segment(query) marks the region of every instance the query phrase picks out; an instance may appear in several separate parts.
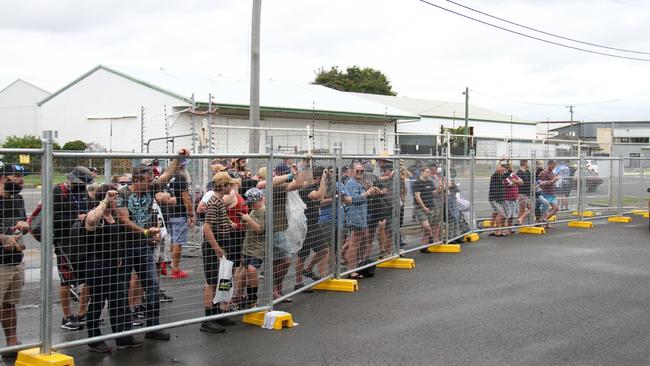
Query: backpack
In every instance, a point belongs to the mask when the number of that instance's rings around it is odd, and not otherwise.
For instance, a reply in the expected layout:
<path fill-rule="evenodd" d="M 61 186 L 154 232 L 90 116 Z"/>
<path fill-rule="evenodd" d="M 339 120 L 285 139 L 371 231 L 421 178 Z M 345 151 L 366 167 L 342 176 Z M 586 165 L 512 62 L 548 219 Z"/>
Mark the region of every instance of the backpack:
<path fill-rule="evenodd" d="M 30 227 L 30 232 L 36 241 L 41 242 L 42 220 L 42 215 L 40 215 L 42 210 L 42 202 L 39 202 L 36 208 L 32 212 L 30 216 L 27 221 Z M 62 193 L 63 199 L 67 199 L 69 192 L 67 185 L 63 183 L 58 185 L 60 188 Z"/>

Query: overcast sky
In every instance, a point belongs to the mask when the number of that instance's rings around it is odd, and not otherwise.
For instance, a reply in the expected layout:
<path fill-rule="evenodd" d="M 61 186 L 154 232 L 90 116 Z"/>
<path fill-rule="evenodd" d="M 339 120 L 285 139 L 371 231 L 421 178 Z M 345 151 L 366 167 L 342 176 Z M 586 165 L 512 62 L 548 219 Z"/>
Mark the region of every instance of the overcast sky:
<path fill-rule="evenodd" d="M 262 0 L 262 77 L 300 84 L 312 81 L 318 67 L 359 65 L 377 68 L 388 76 L 399 96 L 462 102 L 462 92 L 466 86 L 470 88 L 470 103 L 530 120 L 568 120 L 569 114 L 565 105 L 576 105 L 575 120 L 650 120 L 650 62 L 616 59 L 558 47 L 501 31 L 440 10 L 416 0 Z M 244 80 L 248 80 L 251 12 L 252 0 L 185 0 L 39 1 L 0 1 L 0 88 L 20 77 L 53 91 L 99 64 L 168 69 L 226 75 Z M 463 4 L 532 27 L 576 39 L 623 49 L 650 52 L 650 0 L 456 0 Z M 625 53 L 587 47 L 592 50 L 650 59 L 650 55 Z M 428 1 L 468 14 L 472 14 L 444 0 Z M 625 99 L 610 103 L 596 103 L 616 99 Z"/>

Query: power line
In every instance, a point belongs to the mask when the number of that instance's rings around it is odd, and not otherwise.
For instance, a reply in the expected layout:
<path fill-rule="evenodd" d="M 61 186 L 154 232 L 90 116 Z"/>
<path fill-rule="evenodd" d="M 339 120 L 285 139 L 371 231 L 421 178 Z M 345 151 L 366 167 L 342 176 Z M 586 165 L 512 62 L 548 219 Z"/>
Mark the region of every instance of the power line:
<path fill-rule="evenodd" d="M 600 45 L 593 43 L 582 41 L 548 32 L 527 26 L 499 17 L 481 11 L 459 3 L 451 0 L 445 0 L 448 2 L 469 10 L 501 21 L 510 24 L 529 30 L 573 42 L 592 46 L 602 48 L 619 51 L 639 54 L 650 55 L 650 52 L 637 51 L 618 48 L 607 46 Z"/>
<path fill-rule="evenodd" d="M 608 53 L 590 50 L 561 43 L 537 37 L 500 26 L 475 18 L 438 5 L 425 0 L 418 0 L 421 2 L 440 9 L 459 16 L 505 31 L 525 37 L 540 41 L 546 43 L 555 45 L 571 49 L 604 56 L 639 61 L 650 62 L 650 59 L 641 58 L 617 55 Z"/>

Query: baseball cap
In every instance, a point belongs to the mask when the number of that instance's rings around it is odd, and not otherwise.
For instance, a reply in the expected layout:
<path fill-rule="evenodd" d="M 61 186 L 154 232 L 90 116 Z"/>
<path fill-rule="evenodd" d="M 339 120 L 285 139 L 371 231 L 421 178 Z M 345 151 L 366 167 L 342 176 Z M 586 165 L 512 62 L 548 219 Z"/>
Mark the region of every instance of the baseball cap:
<path fill-rule="evenodd" d="M 252 189 L 248 189 L 245 193 L 247 203 L 248 202 L 256 202 L 261 200 L 264 196 L 263 191 L 257 188 L 250 188 Z"/>
<path fill-rule="evenodd" d="M 66 176 L 72 183 L 89 184 L 93 183 L 94 179 L 90 170 L 83 166 L 78 166 L 73 168 L 73 170 Z"/>
<path fill-rule="evenodd" d="M 0 176 L 13 175 L 22 175 L 26 174 L 25 168 L 21 165 L 15 164 L 3 164 L 1 165 L 0 166 Z"/>
<path fill-rule="evenodd" d="M 212 181 L 216 187 L 223 186 L 227 184 L 234 184 L 238 183 L 236 180 L 232 179 L 228 173 L 226 172 L 220 172 L 216 174 L 215 174 L 212 180 Z"/>

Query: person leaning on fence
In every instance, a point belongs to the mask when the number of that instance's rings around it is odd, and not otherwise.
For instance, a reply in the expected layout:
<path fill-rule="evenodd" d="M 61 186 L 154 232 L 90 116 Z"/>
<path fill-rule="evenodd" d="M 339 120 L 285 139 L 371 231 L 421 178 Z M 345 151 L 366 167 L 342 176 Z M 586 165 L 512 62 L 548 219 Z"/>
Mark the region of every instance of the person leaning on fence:
<path fill-rule="evenodd" d="M 517 221 L 518 225 L 522 225 L 530 213 L 531 205 L 531 197 L 530 199 L 531 191 L 531 173 L 529 169 L 527 160 L 520 160 L 520 166 L 516 174 L 522 181 L 522 183 L 519 187 L 519 215 Z"/>
<path fill-rule="evenodd" d="M 519 205 L 518 201 L 519 197 L 519 187 L 523 184 L 523 180 L 514 173 L 510 163 L 508 163 L 505 174 L 506 178 L 504 181 L 504 210 L 505 216 L 504 227 L 511 227 L 518 225 L 519 209 Z M 510 229 L 509 234 L 515 233 L 515 229 Z"/>
<path fill-rule="evenodd" d="M 542 221 L 548 222 L 548 218 L 556 214 L 559 208 L 557 198 L 555 194 L 556 192 L 556 184 L 561 178 L 557 175 L 553 173 L 556 166 L 555 160 L 549 160 L 547 166 L 548 167 L 539 174 L 539 184 L 542 190 L 542 197 L 549 202 L 551 207 L 548 211 Z M 547 224 L 547 228 L 551 226 Z"/>
<path fill-rule="evenodd" d="M 433 234 L 433 242 L 441 241 L 441 230 L 443 213 L 444 209 L 443 198 L 444 192 L 446 188 L 442 177 L 438 170 L 439 169 L 435 163 L 431 163 L 429 167 L 430 171 L 430 178 L 434 186 L 433 205 L 432 213 L 433 213 L 431 229 Z"/>
<path fill-rule="evenodd" d="M 313 271 L 314 266 L 321 267 L 323 261 L 327 261 L 329 257 L 329 237 L 327 232 L 321 232 L 320 227 L 318 223 L 320 214 L 319 210 L 321 198 L 324 198 L 327 186 L 327 179 L 328 171 L 321 167 L 314 167 L 313 171 L 309 170 L 306 173 L 312 176 L 307 176 L 305 182 L 298 192 L 306 208 L 304 212 L 307 219 L 307 230 L 305 239 L 301 248 L 298 252 L 295 264 L 295 282 L 294 291 L 304 287 L 303 281 L 303 277 L 307 277 L 314 281 L 321 280 Z M 313 250 L 314 254 L 308 262 L 307 260 Z"/>
<path fill-rule="evenodd" d="M 354 177 L 353 175 L 345 185 L 345 189 L 352 199 L 352 203 L 347 207 L 346 222 L 346 229 L 348 236 L 346 241 L 342 248 L 342 256 L 348 269 L 353 269 L 357 267 L 364 253 L 366 253 L 366 246 L 369 245 L 368 240 L 367 204 L 369 196 L 380 194 L 381 190 L 376 187 L 371 187 L 366 190 L 363 183 L 363 177 L 364 169 L 363 165 L 358 163 L 353 166 Z M 352 272 L 349 277 L 355 279 L 362 276 L 356 272 Z"/>
<path fill-rule="evenodd" d="M 115 186 L 105 184 L 99 187 L 96 193 L 95 206 L 87 215 L 79 232 L 79 239 L 85 245 L 88 256 L 87 270 L 93 275 L 88 277 L 87 283 L 90 299 L 86 323 L 89 338 L 101 336 L 99 321 L 105 303 L 107 300 L 112 333 L 116 333 L 131 330 L 131 322 L 128 310 L 127 288 L 129 281 L 129 274 L 125 267 L 126 247 L 125 243 L 120 237 L 121 231 L 116 212 L 118 193 Z M 123 336 L 116 339 L 117 350 L 142 347 L 142 342 L 135 340 L 133 336 Z M 113 351 L 104 341 L 89 343 L 89 350 L 93 352 L 104 353 Z"/>
<path fill-rule="evenodd" d="M 70 230 L 77 220 L 83 220 L 90 207 L 89 202 L 90 198 L 87 192 L 87 186 L 93 183 L 94 179 L 90 170 L 82 166 L 76 166 L 67 176 L 67 181 L 61 184 L 57 184 L 53 189 L 53 242 L 57 259 L 57 267 L 60 278 L 60 285 L 59 292 L 63 318 L 60 327 L 67 330 L 79 330 L 84 327 L 88 296 L 88 291 L 83 284 L 85 280 L 81 275 L 86 272 L 82 269 L 86 262 L 79 257 L 77 239 L 70 236 Z M 78 315 L 71 314 L 70 304 L 72 287 L 76 288 L 75 296 L 79 297 L 80 303 Z"/>
<path fill-rule="evenodd" d="M 344 218 L 344 211 L 342 207 L 337 207 L 335 212 L 333 208 L 333 200 L 338 195 L 341 201 L 341 206 L 348 206 L 352 204 L 352 199 L 345 189 L 344 185 L 337 181 L 337 173 L 334 167 L 330 166 L 325 169 L 326 191 L 320 202 L 320 214 L 318 220 L 319 230 L 324 240 L 328 240 L 331 234 L 338 226 L 338 217 Z M 329 273 L 328 263 L 329 257 L 322 260 L 316 268 L 316 273 L 312 267 L 307 267 L 307 271 L 311 269 L 319 278 L 326 277 Z M 334 247 L 339 246 L 338 240 L 338 236 L 334 234 Z"/>
<path fill-rule="evenodd" d="M 243 245 L 243 255 L 246 272 L 246 281 L 245 285 L 246 291 L 246 297 L 245 308 L 251 308 L 257 306 L 258 302 L 258 298 L 259 276 L 258 272 L 263 264 L 264 260 L 266 237 L 266 210 L 263 192 L 257 188 L 252 188 L 245 192 L 246 202 L 250 205 L 251 209 L 250 214 L 242 214 L 241 219 L 246 227 L 246 233 Z"/>
<path fill-rule="evenodd" d="M 226 206 L 228 218 L 232 224 L 232 228 L 229 235 L 230 239 L 227 241 L 228 245 L 225 249 L 227 259 L 232 261 L 234 270 L 233 279 L 235 287 L 235 292 L 231 304 L 231 310 L 238 310 L 245 297 L 245 290 L 244 286 L 245 276 L 245 268 L 243 262 L 243 244 L 246 233 L 246 228 L 241 219 L 242 214 L 248 214 L 249 210 L 245 200 L 240 194 L 239 190 L 242 180 L 237 172 L 229 169 L 228 174 L 232 180 L 231 189 L 228 195 L 224 195 L 223 200 Z"/>
<path fill-rule="evenodd" d="M 179 159 L 173 159 L 164 173 L 154 183 L 154 176 L 150 167 L 142 165 L 135 167 L 133 171 L 131 185 L 119 190 L 118 207 L 118 215 L 119 221 L 126 233 L 127 245 L 126 267 L 128 272 L 136 271 L 139 283 L 145 290 L 145 317 L 147 326 L 160 325 L 160 294 L 158 272 L 155 265 L 154 250 L 159 241 L 159 232 L 157 214 L 154 209 L 154 201 L 165 205 L 164 199 L 171 195 L 162 192 L 164 185 L 171 179 L 178 169 Z M 170 340 L 170 334 L 161 330 L 146 332 L 145 338 L 157 340 Z M 178 153 L 182 156 L 189 156 L 189 150 L 184 148 Z"/>
<path fill-rule="evenodd" d="M 492 217 L 491 226 L 497 229 L 488 235 L 499 236 L 506 236 L 507 234 L 499 228 L 504 227 L 504 220 L 506 216 L 504 209 L 505 180 L 507 174 L 505 173 L 508 166 L 505 161 L 501 161 L 497 165 L 494 172 L 490 178 L 488 197 L 490 205 L 492 209 Z"/>
<path fill-rule="evenodd" d="M 291 261 L 291 251 L 290 244 L 286 238 L 286 231 L 288 228 L 288 220 L 286 211 L 287 193 L 293 191 L 297 190 L 303 185 L 305 175 L 303 171 L 296 174 L 291 173 L 291 168 L 287 165 L 289 161 L 285 161 L 274 168 L 275 177 L 272 177 L 273 195 L 273 213 L 274 217 L 272 225 L 273 234 L 274 260 L 273 266 L 274 270 L 274 299 L 282 297 L 283 283 L 284 279 L 289 269 Z M 266 181 L 259 181 L 257 188 L 262 189 L 266 189 Z M 285 302 L 292 302 L 292 299 L 285 299 Z"/>
<path fill-rule="evenodd" d="M 5 164 L 0 167 L 0 244 L 0 298 L 2 302 L 0 314 L 0 319 L 4 332 L 7 346 L 14 346 L 18 344 L 17 333 L 17 318 L 16 307 L 19 302 L 25 278 L 25 270 L 23 259 L 24 246 L 21 237 L 29 231 L 25 209 L 24 199 L 20 193 L 23 188 L 24 176 L 24 169 L 21 165 Z M 11 353 L 4 353 L 2 357 L 16 357 L 16 352 Z"/>
<path fill-rule="evenodd" d="M 420 175 L 413 185 L 414 206 L 415 216 L 422 228 L 422 237 L 421 244 L 433 244 L 435 240 L 432 228 L 434 225 L 438 225 L 441 218 L 436 212 L 434 197 L 436 193 L 436 188 L 430 175 L 432 170 L 426 167 L 420 170 Z"/>
<path fill-rule="evenodd" d="M 204 240 L 202 244 L 202 255 L 206 284 L 204 290 L 204 306 L 205 316 L 210 316 L 221 314 L 223 310 L 220 303 L 215 304 L 213 300 L 219 283 L 219 261 L 226 256 L 225 249 L 229 244 L 232 223 L 228 218 L 226 205 L 223 200 L 224 196 L 230 193 L 234 181 L 227 172 L 218 172 L 212 179 L 214 192 L 207 205 L 205 222 L 203 226 Z M 200 331 L 212 333 L 222 333 L 226 330 L 218 325 L 234 325 L 232 320 L 223 319 L 203 321 L 200 326 Z"/>

